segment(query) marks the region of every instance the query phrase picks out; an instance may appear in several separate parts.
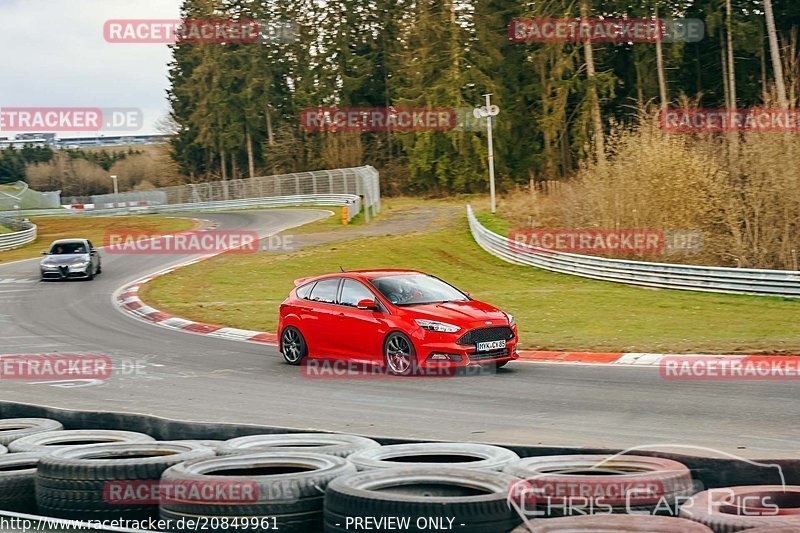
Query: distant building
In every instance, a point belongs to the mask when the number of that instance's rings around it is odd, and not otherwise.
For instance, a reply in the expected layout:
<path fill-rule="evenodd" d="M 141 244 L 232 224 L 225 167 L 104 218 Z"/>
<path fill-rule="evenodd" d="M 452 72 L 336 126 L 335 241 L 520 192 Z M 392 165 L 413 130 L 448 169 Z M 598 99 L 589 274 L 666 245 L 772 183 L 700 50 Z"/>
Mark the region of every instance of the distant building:
<path fill-rule="evenodd" d="M 144 145 L 164 143 L 168 141 L 171 136 L 162 134 L 142 135 L 95 136 L 91 137 L 73 137 L 57 138 L 55 133 L 23 133 L 15 135 L 13 141 L 6 137 L 0 137 L 0 150 L 9 147 L 20 148 L 26 145 L 39 146 L 49 146 L 57 148 L 75 149 L 85 147 L 105 147 L 139 145 Z"/>

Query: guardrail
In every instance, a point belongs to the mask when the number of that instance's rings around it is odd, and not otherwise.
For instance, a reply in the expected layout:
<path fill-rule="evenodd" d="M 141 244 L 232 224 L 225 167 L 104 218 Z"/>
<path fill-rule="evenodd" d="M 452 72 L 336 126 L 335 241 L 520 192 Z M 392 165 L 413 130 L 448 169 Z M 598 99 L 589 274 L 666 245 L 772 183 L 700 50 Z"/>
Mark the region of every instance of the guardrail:
<path fill-rule="evenodd" d="M 37 229 L 36 225 L 26 221 L 22 221 L 0 217 L 0 224 L 8 227 L 16 231 L 12 233 L 0 234 L 0 251 L 4 250 L 8 250 L 22 246 L 35 240 L 37 236 Z"/>
<path fill-rule="evenodd" d="M 633 261 L 550 251 L 525 245 L 493 232 L 482 225 L 475 216 L 471 206 L 467 206 L 467 215 L 473 238 L 487 252 L 509 263 L 532 266 L 545 270 L 600 280 L 642 286 L 708 292 L 794 297 L 800 297 L 800 271 L 728 268 Z"/>
<path fill-rule="evenodd" d="M 161 213 L 216 211 L 220 210 L 265 207 L 324 206 L 348 206 L 347 216 L 349 221 L 361 211 L 361 202 L 359 196 L 348 194 L 334 194 L 332 195 L 298 195 L 206 202 L 126 207 L 80 211 L 65 209 L 47 209 L 0 212 L 0 217 L 7 216 L 110 216 Z"/>

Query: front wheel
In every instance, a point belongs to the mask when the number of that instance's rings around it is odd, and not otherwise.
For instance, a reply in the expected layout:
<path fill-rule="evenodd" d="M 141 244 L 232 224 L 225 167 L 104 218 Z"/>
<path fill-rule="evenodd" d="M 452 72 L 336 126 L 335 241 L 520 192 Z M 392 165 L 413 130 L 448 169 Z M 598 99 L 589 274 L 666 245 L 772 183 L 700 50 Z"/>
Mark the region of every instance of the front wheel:
<path fill-rule="evenodd" d="M 416 369 L 416 354 L 412 341 L 405 335 L 398 332 L 392 332 L 386 339 L 384 347 L 384 361 L 388 372 L 394 375 L 406 376 L 412 374 Z"/>
<path fill-rule="evenodd" d="M 296 366 L 301 364 L 302 360 L 307 356 L 308 350 L 306 342 L 300 331 L 296 327 L 288 326 L 283 331 L 281 338 L 281 350 L 285 360 L 288 364 Z"/>

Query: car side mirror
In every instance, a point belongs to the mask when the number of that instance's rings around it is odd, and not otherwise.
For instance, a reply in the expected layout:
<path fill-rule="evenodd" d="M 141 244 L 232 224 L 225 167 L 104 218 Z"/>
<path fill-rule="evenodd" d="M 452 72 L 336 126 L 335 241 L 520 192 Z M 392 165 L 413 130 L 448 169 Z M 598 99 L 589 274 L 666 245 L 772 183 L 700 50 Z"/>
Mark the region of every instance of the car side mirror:
<path fill-rule="evenodd" d="M 41 251 L 41 254 L 44 255 L 49 255 L 49 252 L 47 251 Z"/>
<path fill-rule="evenodd" d="M 97 250 L 93 248 L 94 249 L 90 249 L 90 253 L 91 255 L 95 255 L 97 254 Z"/>
<path fill-rule="evenodd" d="M 361 299 L 357 304 L 357 308 L 367 310 L 377 310 L 378 306 L 376 300 L 372 299 Z"/>

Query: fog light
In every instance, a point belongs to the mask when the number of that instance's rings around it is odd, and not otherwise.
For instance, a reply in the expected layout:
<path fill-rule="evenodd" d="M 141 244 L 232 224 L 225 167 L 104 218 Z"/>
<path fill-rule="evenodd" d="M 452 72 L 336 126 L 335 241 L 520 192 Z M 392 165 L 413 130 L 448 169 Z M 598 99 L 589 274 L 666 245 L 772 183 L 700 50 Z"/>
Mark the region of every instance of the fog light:
<path fill-rule="evenodd" d="M 442 353 L 433 353 L 428 357 L 428 361 L 443 361 L 460 362 L 463 358 L 459 355 L 450 354 Z"/>

